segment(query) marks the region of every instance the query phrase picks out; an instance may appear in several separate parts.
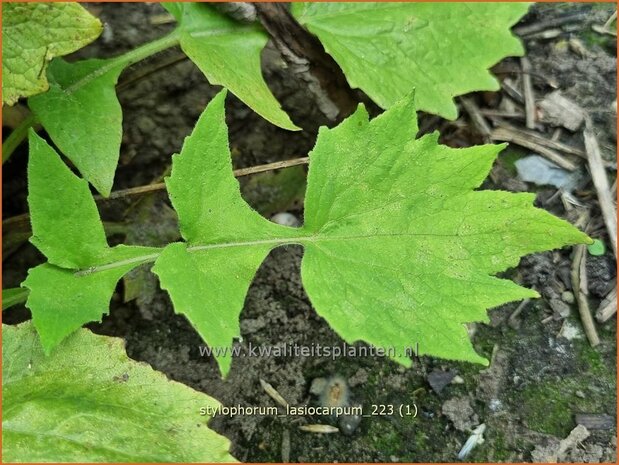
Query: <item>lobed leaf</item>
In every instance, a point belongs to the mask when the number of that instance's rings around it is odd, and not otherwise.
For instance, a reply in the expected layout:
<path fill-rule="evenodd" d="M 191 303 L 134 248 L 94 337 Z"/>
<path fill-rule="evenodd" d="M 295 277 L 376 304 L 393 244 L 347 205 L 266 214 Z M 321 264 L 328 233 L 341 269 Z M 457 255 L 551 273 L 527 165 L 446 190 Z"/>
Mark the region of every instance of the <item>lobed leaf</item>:
<path fill-rule="evenodd" d="M 260 263 L 273 247 L 289 244 L 303 244 L 302 280 L 315 309 L 347 342 L 364 341 L 390 351 L 392 358 L 405 365 L 411 365 L 405 349 L 417 347 L 420 354 L 486 363 L 471 347 L 465 323 L 487 320 L 486 309 L 538 294 L 494 275 L 516 265 L 521 255 L 577 243 L 591 243 L 591 239 L 569 224 L 533 206 L 534 195 L 478 190 L 502 146 L 488 145 L 457 150 L 439 145 L 437 133 L 417 138 L 416 111 L 410 96 L 370 122 L 364 106 L 334 129 L 321 128 L 315 148 L 311 153 L 305 204 L 305 225 L 298 229 L 273 224 L 256 213 L 242 200 L 238 183 L 233 175 L 224 116 L 224 91 L 210 102 L 179 154 L 173 156 L 172 175 L 165 181 L 186 242 L 170 244 L 162 251 L 147 248 L 142 255 L 137 247 L 107 249 L 104 264 L 80 261 L 80 267 L 93 266 L 92 273 L 63 274 L 49 264 L 33 271 L 25 284 L 32 290 L 28 303 L 40 307 L 34 321 L 49 349 L 88 316 L 78 311 L 81 295 L 96 296 L 96 302 L 86 302 L 94 318 L 102 312 L 101 303 L 112 292 L 115 281 L 132 265 L 156 260 L 153 270 L 170 296 L 177 312 L 185 314 L 208 344 L 212 345 L 224 375 L 231 365 L 225 350 L 239 333 L 239 316 L 248 287 Z M 44 302 L 37 303 L 38 296 L 45 296 L 45 282 L 64 290 L 60 302 L 82 290 L 67 312 L 72 323 L 56 331 L 54 318 L 61 321 L 67 313 L 57 304 L 53 312 L 44 313 Z M 46 249 L 52 255 L 61 250 L 59 245 Z M 34 212 L 33 218 L 54 218 Z M 53 244 L 53 237 L 42 242 Z"/>
<path fill-rule="evenodd" d="M 200 408 L 217 408 L 218 402 L 208 396 L 168 379 L 145 364 L 132 361 L 126 356 L 122 340 L 93 334 L 85 329 L 78 331 L 57 348 L 51 356 L 45 356 L 31 323 L 16 326 L 3 326 L 3 375 L 2 462 L 140 462 L 144 463 L 165 462 L 234 462 L 234 458 L 228 453 L 229 441 L 208 428 L 206 424 L 207 417 L 200 416 Z"/>
<path fill-rule="evenodd" d="M 267 34 L 256 26 L 240 24 L 208 6 L 198 3 L 163 3 L 162 5 L 175 17 L 179 24 L 180 44 L 182 49 L 204 74 L 211 84 L 224 86 L 260 115 L 275 125 L 288 130 L 300 130 L 281 108 L 262 77 L 260 59 L 261 52 L 268 40 Z"/>
<path fill-rule="evenodd" d="M 172 175 L 166 179 L 166 185 L 173 205 L 178 214 L 181 233 L 187 244 L 174 243 L 168 246 L 157 260 L 152 270 L 160 277 L 162 287 L 169 292 L 177 313 L 185 314 L 204 340 L 215 347 L 227 347 L 235 336 L 240 334 L 239 317 L 247 290 L 257 269 L 272 247 L 279 243 L 278 239 L 293 235 L 297 231 L 271 223 L 250 208 L 241 197 L 239 183 L 233 175 L 224 112 L 225 91 L 218 94 L 210 103 L 199 119 L 193 132 L 185 141 L 181 153 L 173 156 Z M 216 356 L 223 373 L 227 373 L 230 365 L 229 353 Z"/>
<path fill-rule="evenodd" d="M 509 32 L 509 28 L 525 14 L 531 3 L 411 3 L 403 2 L 381 3 L 359 3 L 308 2 L 292 4 L 292 12 L 299 22 L 316 35 L 344 72 L 351 87 L 358 87 L 383 108 L 388 108 L 416 89 L 417 109 L 452 119 L 457 118 L 457 110 L 452 97 L 474 91 L 499 89 L 498 82 L 486 70 L 506 56 L 521 56 L 524 52 L 521 42 Z"/>
<path fill-rule="evenodd" d="M 312 152 L 305 206 L 305 224 L 302 230 L 307 237 L 302 265 L 302 277 L 305 288 L 316 310 L 348 342 L 363 340 L 381 348 L 396 347 L 398 362 L 411 365 L 403 348 L 419 346 L 419 353 L 451 359 L 485 362 L 473 349 L 464 323 L 476 321 L 488 322 L 486 309 L 519 299 L 538 296 L 536 292 L 492 275 L 517 264 L 521 255 L 591 240 L 587 236 L 567 223 L 533 206 L 534 195 L 491 191 L 474 191 L 487 175 L 498 153 L 504 146 L 489 145 L 456 150 L 437 144 L 438 133 L 414 139 L 417 131 L 414 105 L 410 97 L 370 122 L 363 107 L 333 130 L 322 129 Z"/>
<path fill-rule="evenodd" d="M 87 322 L 98 320 L 108 311 L 109 303 L 118 280 L 127 272 L 144 262 L 144 257 L 159 250 L 155 248 L 121 245 L 112 248 L 108 246 L 104 231 L 95 202 L 89 190 L 87 182 L 73 174 L 56 153 L 47 143 L 31 130 L 29 134 L 28 196 L 33 234 L 30 240 L 48 259 L 49 263 L 41 265 L 30 270 L 27 278 L 22 285 L 31 291 L 26 305 L 32 311 L 33 321 L 39 332 L 43 346 L 48 353 L 69 334 Z M 97 274 L 90 274 L 92 268 L 99 269 Z"/>
<path fill-rule="evenodd" d="M 3 104 L 12 105 L 21 97 L 26 97 L 46 91 L 48 87 L 46 76 L 46 65 L 55 57 L 66 55 L 79 49 L 96 39 L 102 31 L 102 23 L 79 4 L 68 2 L 49 3 L 37 2 L 28 3 L 20 2 L 11 2 L 2 4 L 3 19 L 2 26 L 2 58 L 3 78 L 2 82 Z"/>
<path fill-rule="evenodd" d="M 70 64 L 58 58 L 50 64 L 48 74 L 51 84 L 48 92 L 32 97 L 28 101 L 29 106 L 60 150 L 72 161 L 83 177 L 105 196 L 110 194 L 119 157 L 122 137 L 122 110 L 115 91 L 115 86 L 119 76 L 126 64 L 117 60 L 104 60 L 92 59 Z"/>

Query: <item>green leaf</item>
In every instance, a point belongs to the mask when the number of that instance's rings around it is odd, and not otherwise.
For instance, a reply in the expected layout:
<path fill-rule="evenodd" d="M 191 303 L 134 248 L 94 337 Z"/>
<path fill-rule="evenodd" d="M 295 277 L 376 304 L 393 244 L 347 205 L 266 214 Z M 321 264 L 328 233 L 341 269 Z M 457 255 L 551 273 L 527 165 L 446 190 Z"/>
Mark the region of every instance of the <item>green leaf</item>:
<path fill-rule="evenodd" d="M 2 290 L 2 311 L 12 306 L 25 302 L 29 293 L 27 289 L 19 288 L 8 288 Z"/>
<path fill-rule="evenodd" d="M 30 240 L 48 259 L 54 265 L 74 269 L 84 268 L 102 259 L 108 247 L 105 234 L 96 205 L 90 193 L 88 183 L 73 174 L 49 145 L 31 129 L 29 133 L 29 159 L 28 170 L 29 190 L 28 201 L 30 210 L 33 235 Z"/>
<path fill-rule="evenodd" d="M 3 326 L 3 413 L 2 424 L 3 462 L 143 462 L 189 463 L 194 462 L 231 462 L 236 460 L 228 453 L 229 441 L 206 427 L 208 416 L 200 416 L 200 408 L 217 408 L 218 402 L 177 382 L 170 381 L 147 365 L 130 360 L 125 354 L 123 340 L 95 335 L 83 329 L 71 336 L 47 358 L 44 354 L 31 323 L 17 326 Z"/>
<path fill-rule="evenodd" d="M 282 109 L 265 82 L 261 74 L 260 55 L 268 40 L 267 34 L 255 25 L 242 25 L 220 13 L 210 6 L 197 3 L 164 3 L 163 6 L 178 20 L 181 48 L 204 74 L 211 84 L 217 84 L 225 86 L 241 100 L 268 121 L 284 129 L 293 130 L 299 129 Z"/>
<path fill-rule="evenodd" d="M 122 136 L 122 110 L 115 91 L 115 86 L 124 65 L 114 60 L 88 60 L 71 64 L 59 59 L 51 62 L 48 74 L 51 82 L 49 92 L 29 98 L 29 106 L 60 150 L 72 161 L 84 178 L 92 184 L 102 195 L 107 196 L 111 191 L 115 172 L 118 161 Z"/>
<path fill-rule="evenodd" d="M 577 243 L 592 243 L 591 239 L 569 224 L 533 206 L 534 195 L 478 190 L 503 145 L 454 149 L 437 144 L 438 133 L 416 139 L 416 112 L 410 96 L 370 122 L 363 106 L 335 129 L 321 128 L 315 148 L 311 153 L 303 228 L 291 228 L 273 224 L 251 209 L 242 199 L 238 183 L 233 175 L 224 116 L 224 91 L 210 102 L 179 155 L 174 155 L 172 173 L 165 181 L 186 242 L 170 244 L 162 251 L 147 248 L 141 256 L 137 247 L 108 250 L 105 263 L 83 263 L 79 272 L 66 274 L 48 264 L 32 271 L 25 285 L 32 290 L 28 305 L 60 288 L 65 293 L 55 297 L 59 303 L 76 293 L 69 314 L 74 328 L 87 318 L 79 307 L 93 308 L 92 317 L 102 313 L 102 302 L 112 292 L 115 281 L 131 266 L 156 260 L 153 270 L 170 294 L 177 312 L 185 314 L 208 344 L 212 345 L 223 373 L 228 371 L 231 357 L 225 351 L 239 331 L 239 316 L 248 287 L 260 263 L 273 247 L 290 244 L 303 244 L 302 281 L 315 308 L 348 343 L 362 340 L 394 353 L 390 355 L 404 365 L 411 365 L 404 350 L 418 346 L 419 353 L 452 359 L 485 362 L 473 349 L 464 324 L 488 319 L 485 309 L 538 294 L 494 275 L 518 264 L 521 255 Z M 66 325 L 56 331 L 60 303 L 52 311 L 34 318 L 43 341 L 50 348 L 66 333 Z"/>
<path fill-rule="evenodd" d="M 599 240 L 600 239 L 596 239 L 587 247 L 590 255 L 595 256 L 601 256 L 605 254 L 606 249 L 603 241 Z"/>
<path fill-rule="evenodd" d="M 172 174 L 165 181 L 172 203 L 178 214 L 181 232 L 188 245 L 178 243 L 169 245 L 155 263 L 153 270 L 160 278 L 162 287 L 169 292 L 177 313 L 185 314 L 204 339 L 214 347 L 228 347 L 233 337 L 240 335 L 238 318 L 242 309 L 246 292 L 257 269 L 272 247 L 278 244 L 275 238 L 288 236 L 286 229 L 271 223 L 250 208 L 241 197 L 238 182 L 233 175 L 224 115 L 225 92 L 220 92 L 210 103 L 201 116 L 192 134 L 185 141 L 180 155 L 174 155 Z M 229 353 L 218 357 L 222 372 L 227 373 L 230 363 Z"/>
<path fill-rule="evenodd" d="M 293 3 L 292 12 L 299 22 L 316 35 L 344 72 L 351 87 L 358 87 L 383 108 L 388 108 L 415 89 L 418 97 L 417 109 L 437 114 L 448 119 L 455 119 L 458 113 L 452 97 L 474 91 L 499 89 L 499 84 L 486 70 L 506 56 L 518 56 L 524 53 L 521 42 L 508 31 L 525 13 L 530 3 L 370 3 Z"/>
<path fill-rule="evenodd" d="M 48 90 L 48 84 L 45 71 L 48 63 L 52 58 L 72 53 L 96 39 L 102 31 L 102 23 L 91 15 L 80 5 L 76 3 L 11 2 L 3 5 L 2 35 L 4 39 L 2 45 L 2 58 L 3 78 L 2 83 L 3 103 L 12 105 L 21 97 L 26 97 Z"/>
<path fill-rule="evenodd" d="M 39 331 L 43 345 L 47 353 L 64 338 L 85 323 L 100 319 L 107 311 L 117 281 L 126 273 L 144 261 L 144 257 L 159 250 L 154 248 L 131 246 L 109 247 L 96 205 L 89 190 L 87 182 L 74 175 L 50 146 L 31 130 L 29 136 L 29 161 L 28 168 L 29 190 L 28 198 L 33 234 L 30 240 L 48 259 L 49 263 L 31 269 L 23 285 L 31 291 L 26 305 L 32 312 L 34 323 Z M 99 270 L 96 276 L 89 273 L 93 266 Z M 108 269 L 110 263 L 115 264 Z"/>
<path fill-rule="evenodd" d="M 108 196 L 112 188 L 114 176 L 118 160 L 122 136 L 122 113 L 120 104 L 116 95 L 115 88 L 120 73 L 128 66 L 178 43 L 177 35 L 173 33 L 142 45 L 120 56 L 106 60 L 94 59 L 71 63 L 55 59 L 50 65 L 48 72 L 51 85 L 49 92 L 32 97 L 28 101 L 30 108 L 43 125 L 53 141 L 74 164 L 82 175 L 87 180 L 104 196 Z"/>
<path fill-rule="evenodd" d="M 262 259 L 276 244 L 299 243 L 305 247 L 302 269 L 303 284 L 318 313 L 348 342 L 363 340 L 381 348 L 396 347 L 399 353 L 393 357 L 407 366 L 411 362 L 404 354 L 405 348 L 419 346 L 419 353 L 453 359 L 486 362 L 472 348 L 464 323 L 488 320 L 485 309 L 538 294 L 492 275 L 516 265 L 521 255 L 589 240 L 587 236 L 565 222 L 533 206 L 533 195 L 473 190 L 480 186 L 502 146 L 491 145 L 457 150 L 438 145 L 436 133 L 416 140 L 416 114 L 410 97 L 370 123 L 363 107 L 334 130 L 321 129 L 315 149 L 311 151 L 304 228 L 294 229 L 266 223 L 242 201 L 231 170 L 225 132 L 222 94 L 208 106 L 180 155 L 174 156 L 172 177 L 166 181 L 188 245 L 173 244 L 158 258 L 154 270 L 170 293 L 176 310 L 186 314 L 209 345 L 225 347 L 238 334 L 238 317 L 247 287 Z M 228 371 L 229 359 L 218 357 L 223 372 Z"/>
<path fill-rule="evenodd" d="M 437 133 L 414 140 L 417 130 L 413 99 L 406 99 L 370 122 L 363 107 L 335 129 L 320 131 L 317 143 L 312 152 L 305 206 L 305 253 L 302 266 L 303 285 L 316 309 L 346 341 L 364 340 L 380 347 L 394 347 L 401 353 L 395 358 L 407 366 L 411 361 L 402 355 L 403 348 L 419 346 L 419 353 L 453 359 L 484 362 L 471 347 L 464 323 L 488 320 L 485 309 L 538 294 L 492 275 L 518 264 L 521 255 L 587 241 L 588 237 L 567 223 L 533 206 L 534 195 L 475 190 L 487 175 L 502 146 L 489 145 L 456 150 L 437 144 Z"/>

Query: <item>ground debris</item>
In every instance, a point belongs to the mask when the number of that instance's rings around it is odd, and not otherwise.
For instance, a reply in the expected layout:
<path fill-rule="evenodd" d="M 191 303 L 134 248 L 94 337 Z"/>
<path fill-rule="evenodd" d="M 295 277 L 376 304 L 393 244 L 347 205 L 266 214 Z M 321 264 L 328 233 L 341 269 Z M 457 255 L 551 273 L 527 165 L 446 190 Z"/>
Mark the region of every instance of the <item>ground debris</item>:
<path fill-rule="evenodd" d="M 558 90 L 547 95 L 540 101 L 538 105 L 542 113 L 541 120 L 555 126 L 561 126 L 571 131 L 575 131 L 580 128 L 584 120 L 584 114 L 581 108 L 571 100 L 567 98 Z"/>
<path fill-rule="evenodd" d="M 584 426 L 578 424 L 565 439 L 560 441 L 553 437 L 548 438 L 547 442 L 536 446 L 532 453 L 533 462 L 557 463 L 559 460 L 563 461 L 564 456 L 566 453 L 589 437 L 590 433 Z"/>
<path fill-rule="evenodd" d="M 608 414 L 592 413 L 583 413 L 577 414 L 575 416 L 576 423 L 585 427 L 591 430 L 597 429 L 598 430 L 608 430 L 614 428 L 616 423 L 614 418 Z"/>
<path fill-rule="evenodd" d="M 456 372 L 451 370 L 446 371 L 438 370 L 433 370 L 427 377 L 428 382 L 433 390 L 439 395 L 443 390 L 456 376 Z"/>
<path fill-rule="evenodd" d="M 442 405 L 442 412 L 454 425 L 457 430 L 464 431 L 471 431 L 472 428 L 479 424 L 479 419 L 477 415 L 474 411 L 470 403 L 470 399 L 467 397 L 455 397 L 448 400 Z"/>

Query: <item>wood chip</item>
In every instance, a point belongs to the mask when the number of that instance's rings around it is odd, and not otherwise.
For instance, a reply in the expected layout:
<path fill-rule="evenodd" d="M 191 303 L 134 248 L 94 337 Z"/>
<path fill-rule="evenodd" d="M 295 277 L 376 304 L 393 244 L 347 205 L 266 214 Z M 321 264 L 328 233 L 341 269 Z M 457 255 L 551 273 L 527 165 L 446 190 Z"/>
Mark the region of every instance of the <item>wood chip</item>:
<path fill-rule="evenodd" d="M 541 111 L 541 120 L 555 126 L 561 126 L 571 131 L 576 131 L 581 127 L 584 120 L 584 113 L 580 107 L 572 101 L 567 98 L 559 91 L 555 91 L 545 96 L 538 104 Z"/>
<path fill-rule="evenodd" d="M 473 100 L 467 97 L 461 97 L 460 101 L 465 110 L 470 117 L 473 125 L 477 131 L 483 138 L 486 143 L 490 143 L 490 136 L 491 130 L 487 122 L 484 117 L 481 113 L 479 108 Z"/>
<path fill-rule="evenodd" d="M 285 408 L 289 405 L 287 401 L 268 383 L 260 378 L 260 383 L 265 392 L 274 400 L 280 405 Z"/>
<path fill-rule="evenodd" d="M 615 286 L 613 290 L 606 296 L 600 304 L 596 312 L 595 317 L 598 322 L 603 323 L 610 319 L 617 311 L 617 287 Z"/>
<path fill-rule="evenodd" d="M 575 447 L 581 443 L 589 437 L 590 433 L 587 428 L 582 425 L 578 425 L 571 431 L 567 438 L 561 441 L 557 453 L 557 457 L 560 458 L 569 450 Z"/>
<path fill-rule="evenodd" d="M 576 423 L 585 427 L 591 430 L 595 429 L 600 430 L 609 430 L 615 428 L 615 418 L 607 414 L 589 413 L 582 413 L 580 414 L 576 414 L 575 417 Z"/>
<path fill-rule="evenodd" d="M 328 434 L 339 433 L 339 428 L 329 425 L 313 424 L 305 425 L 299 426 L 299 429 L 306 432 L 324 434 Z"/>

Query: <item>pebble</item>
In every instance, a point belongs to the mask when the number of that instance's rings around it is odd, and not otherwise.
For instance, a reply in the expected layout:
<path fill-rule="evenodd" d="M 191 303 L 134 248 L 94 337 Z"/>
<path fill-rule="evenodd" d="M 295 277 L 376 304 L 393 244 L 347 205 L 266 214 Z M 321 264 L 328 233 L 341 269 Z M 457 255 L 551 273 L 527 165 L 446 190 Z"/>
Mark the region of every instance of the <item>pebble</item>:
<path fill-rule="evenodd" d="M 565 303 L 572 304 L 575 302 L 574 294 L 572 292 L 568 291 L 564 291 L 561 295 L 561 298 Z"/>
<path fill-rule="evenodd" d="M 301 224 L 298 218 L 294 215 L 290 213 L 286 212 L 278 213 L 271 217 L 271 221 L 278 224 L 285 226 L 294 227 L 299 227 Z"/>

